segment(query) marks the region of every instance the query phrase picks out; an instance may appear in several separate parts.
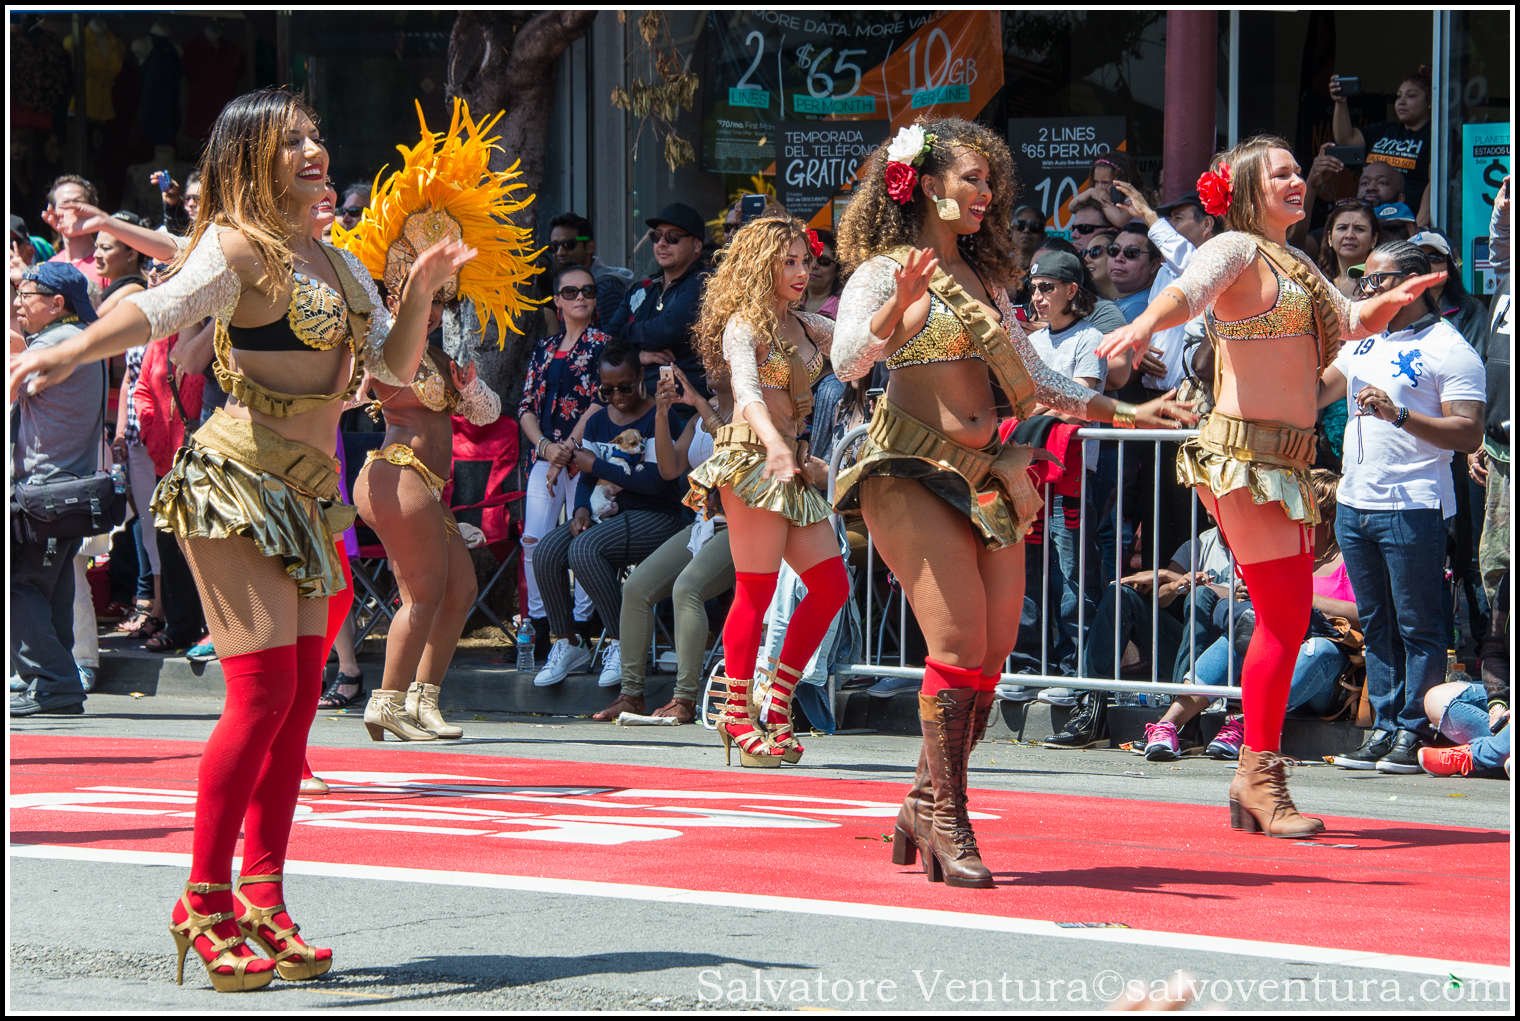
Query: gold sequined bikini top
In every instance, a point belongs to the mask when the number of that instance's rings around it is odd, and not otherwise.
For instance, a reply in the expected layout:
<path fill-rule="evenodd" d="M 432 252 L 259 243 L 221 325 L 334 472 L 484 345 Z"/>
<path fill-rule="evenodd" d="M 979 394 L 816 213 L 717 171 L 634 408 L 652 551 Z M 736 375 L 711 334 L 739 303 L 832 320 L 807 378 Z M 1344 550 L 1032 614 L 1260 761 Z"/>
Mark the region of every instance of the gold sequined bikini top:
<path fill-rule="evenodd" d="M 340 293 L 320 279 L 295 272 L 294 283 L 287 316 L 259 327 L 242 327 L 229 323 L 227 328 L 231 346 L 235 350 L 273 351 L 330 350 L 348 339 L 347 308 Z"/>
<path fill-rule="evenodd" d="M 782 351 L 779 345 L 773 344 L 767 358 L 758 367 L 757 372 L 760 386 L 771 389 L 790 390 L 791 360 L 787 354 Z M 823 374 L 825 359 L 822 351 L 815 348 L 814 357 L 805 364 L 808 377 L 809 386 L 815 385 Z"/>
<path fill-rule="evenodd" d="M 885 360 L 889 370 L 910 366 L 975 359 L 980 359 L 980 353 L 973 339 L 960 320 L 940 297 L 931 291 L 928 313 L 922 328 Z"/>
<path fill-rule="evenodd" d="M 1217 319 L 1211 308 L 1207 313 L 1207 323 L 1218 338 L 1235 340 L 1270 340 L 1315 335 L 1319 329 L 1311 296 L 1299 283 L 1280 271 L 1274 262 L 1267 260 L 1267 264 L 1275 276 L 1278 290 L 1277 299 L 1270 309 L 1245 319 L 1229 321 Z"/>
<path fill-rule="evenodd" d="M 258 328 L 235 328 L 218 317 L 213 338 L 215 357 L 213 368 L 218 383 L 230 397 L 251 409 L 273 417 L 290 417 L 317 409 L 336 400 L 348 401 L 357 391 L 365 370 L 365 339 L 373 306 L 346 261 L 327 245 L 321 246 L 342 288 L 342 295 L 319 280 L 298 275 L 286 318 Z M 234 348 L 265 350 L 298 350 L 302 347 L 328 351 L 346 341 L 353 354 L 350 377 L 344 389 L 330 394 L 295 394 L 278 391 L 253 381 L 235 367 L 231 357 Z M 283 342 L 264 347 L 247 342 L 249 332 L 282 334 L 298 341 L 300 348 Z M 237 329 L 240 343 L 233 344 L 232 330 Z"/>

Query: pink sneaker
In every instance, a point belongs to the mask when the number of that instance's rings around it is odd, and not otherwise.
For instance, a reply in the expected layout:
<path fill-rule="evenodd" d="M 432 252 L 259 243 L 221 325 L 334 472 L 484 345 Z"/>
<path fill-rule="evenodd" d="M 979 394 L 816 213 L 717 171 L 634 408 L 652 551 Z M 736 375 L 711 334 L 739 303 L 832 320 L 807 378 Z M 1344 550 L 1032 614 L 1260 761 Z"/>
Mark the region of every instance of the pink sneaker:
<path fill-rule="evenodd" d="M 1423 770 L 1434 777 L 1469 776 L 1473 767 L 1470 744 L 1451 747 L 1421 747 L 1418 751 L 1418 761 Z"/>
<path fill-rule="evenodd" d="M 1242 715 L 1233 715 L 1228 717 L 1213 741 L 1207 746 L 1206 753 L 1211 758 L 1222 760 L 1239 760 L 1240 750 L 1244 742 L 1244 723 Z"/>
<path fill-rule="evenodd" d="M 1180 747 L 1176 729 L 1173 724 L 1164 721 L 1145 725 L 1145 758 L 1150 761 L 1174 761 L 1180 757 Z"/>

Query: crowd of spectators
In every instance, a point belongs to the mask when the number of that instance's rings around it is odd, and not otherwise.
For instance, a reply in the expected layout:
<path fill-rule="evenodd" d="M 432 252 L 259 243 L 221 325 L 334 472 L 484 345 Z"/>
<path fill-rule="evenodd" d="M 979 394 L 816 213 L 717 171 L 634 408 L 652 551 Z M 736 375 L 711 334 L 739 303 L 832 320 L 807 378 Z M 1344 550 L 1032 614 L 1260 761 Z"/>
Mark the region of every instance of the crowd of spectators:
<path fill-rule="evenodd" d="M 1325 378 L 1317 484 L 1329 525 L 1316 535 L 1316 615 L 1302 650 L 1293 704 L 1308 716 L 1356 715 L 1362 689 L 1370 727 L 1363 746 L 1339 756 L 1343 766 L 1391 771 L 1481 771 L 1507 761 L 1507 569 L 1491 536 L 1508 525 L 1508 287 L 1489 303 L 1463 289 L 1457 251 L 1428 214 L 1428 83 L 1414 74 L 1400 86 L 1396 121 L 1357 128 L 1337 98 L 1334 146 L 1307 155 L 1305 220 L 1295 236 L 1338 290 L 1356 298 L 1433 267 L 1449 271 L 1446 285 L 1402 314 L 1385 334 L 1345 346 Z M 539 656 L 535 684 L 552 687 L 600 662 L 598 683 L 618 696 L 596 719 L 643 711 L 649 640 L 663 600 L 672 600 L 677 693 L 656 715 L 693 719 L 704 658 L 734 574 L 721 522 L 695 522 L 681 505 L 686 473 L 706 455 L 729 402 L 710 392 L 691 334 L 714 250 L 702 213 L 676 202 L 649 219 L 636 252 L 653 258 L 645 277 L 598 249 L 591 220 L 572 210 L 545 217 L 543 325 L 529 351 L 517 415 L 523 460 L 521 523 L 526 618 Z M 146 522 L 146 499 L 186 433 L 225 398 L 211 370 L 210 329 L 154 340 L 117 365 L 16 404 L 11 476 L 21 480 L 121 465 L 136 513 L 120 538 L 50 559 L 12 539 L 12 713 L 81 708 L 99 662 L 89 650 L 98 615 L 157 652 L 210 651 L 184 558 Z M 1252 613 L 1213 529 L 1192 538 L 1193 496 L 1174 482 L 1171 445 L 1133 444 L 1120 464 L 1116 444 L 1074 439 L 1083 423 L 1041 413 L 1006 433 L 1059 454 L 1049 519 L 1031 535 L 1030 581 L 1016 666 L 1057 676 L 1155 675 L 1205 688 L 1233 682 Z M 1172 389 L 1207 399 L 1212 366 L 1200 319 L 1157 335 L 1139 365 L 1094 354 L 1102 335 L 1133 319 L 1222 228 L 1196 192 L 1153 197 L 1122 154 L 1097 160 L 1060 233 L 1032 204 L 1014 211 L 1015 253 L 1023 274 L 1012 293 L 1035 348 L 1050 366 L 1095 388 L 1138 402 Z M 199 181 L 154 180 L 162 208 L 104 214 L 88 179 L 66 174 L 46 193 L 39 237 L 22 216 L 10 217 L 11 348 L 57 342 L 127 293 L 154 285 L 196 212 Z M 1074 709 L 1050 747 L 1086 747 L 1107 737 L 1108 693 L 1006 684 L 1000 694 Z M 846 386 L 828 372 L 816 386 L 812 451 L 826 458 L 844 429 L 865 419 L 876 379 Z M 1198 714 L 1213 701 L 1206 693 L 1172 700 L 1135 750 L 1163 760 L 1203 746 Z M 844 280 L 831 232 L 822 229 L 802 307 L 832 318 Z M 59 408 L 95 407 L 103 378 L 116 401 L 99 430 L 63 436 L 54 426 Z M 333 216 L 348 229 L 360 222 L 370 189 L 362 182 L 341 191 Z M 1239 717 L 1222 716 L 1209 751 L 1225 758 L 1239 750 Z M 1496 263 L 1507 271 L 1508 183 L 1491 226 Z M 1449 670 L 1449 649 L 1482 683 Z M 1151 562 L 1150 550 L 1176 551 L 1164 565 Z M 1454 757 L 1437 737 L 1471 749 Z"/>

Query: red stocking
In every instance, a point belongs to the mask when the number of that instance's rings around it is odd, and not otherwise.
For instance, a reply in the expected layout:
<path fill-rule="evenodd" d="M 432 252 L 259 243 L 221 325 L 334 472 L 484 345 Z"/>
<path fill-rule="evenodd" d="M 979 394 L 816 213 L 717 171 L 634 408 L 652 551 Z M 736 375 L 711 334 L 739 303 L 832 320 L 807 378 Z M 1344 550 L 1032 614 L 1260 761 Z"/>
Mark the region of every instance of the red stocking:
<path fill-rule="evenodd" d="M 753 678 L 765 615 L 775 590 L 778 573 L 736 572 L 735 592 L 731 609 L 723 629 L 724 657 L 726 674 L 731 678 L 743 680 Z"/>
<path fill-rule="evenodd" d="M 949 689 L 976 689 L 982 682 L 982 675 L 979 668 L 968 669 L 940 663 L 932 659 L 926 659 L 924 677 L 920 692 L 924 695 L 936 695 L 941 691 Z"/>
<path fill-rule="evenodd" d="M 827 633 L 830 626 L 849 594 L 848 577 L 841 557 L 830 557 L 810 567 L 799 576 L 806 589 L 806 595 L 796 606 L 788 623 L 785 637 L 779 655 L 779 663 L 792 669 L 795 674 L 802 674 Z"/>
<path fill-rule="evenodd" d="M 1297 654 L 1307 632 L 1312 601 L 1312 554 L 1302 553 L 1294 556 L 1252 564 L 1236 565 L 1248 591 L 1257 621 L 1242 665 L 1243 706 L 1245 717 L 1245 745 L 1254 751 L 1278 751 Z"/>

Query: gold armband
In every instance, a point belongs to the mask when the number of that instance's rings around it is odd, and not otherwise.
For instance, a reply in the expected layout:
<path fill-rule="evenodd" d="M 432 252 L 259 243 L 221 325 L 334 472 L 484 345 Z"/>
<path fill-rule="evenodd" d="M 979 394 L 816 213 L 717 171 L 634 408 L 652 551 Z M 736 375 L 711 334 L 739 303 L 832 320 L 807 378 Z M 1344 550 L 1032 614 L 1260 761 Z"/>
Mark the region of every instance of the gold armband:
<path fill-rule="evenodd" d="M 1136 425 L 1136 418 L 1137 410 L 1135 406 L 1129 403 L 1115 400 L 1111 426 L 1122 429 L 1134 429 Z"/>

